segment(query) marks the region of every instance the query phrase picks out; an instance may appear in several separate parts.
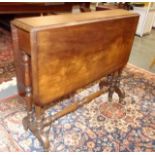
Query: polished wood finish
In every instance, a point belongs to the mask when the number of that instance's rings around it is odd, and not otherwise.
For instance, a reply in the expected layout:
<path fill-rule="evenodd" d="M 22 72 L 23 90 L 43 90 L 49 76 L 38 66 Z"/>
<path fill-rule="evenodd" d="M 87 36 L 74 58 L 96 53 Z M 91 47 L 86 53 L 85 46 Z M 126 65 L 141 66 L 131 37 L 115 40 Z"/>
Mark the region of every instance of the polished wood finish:
<path fill-rule="evenodd" d="M 30 18 L 23 18 L 12 21 L 12 30 L 17 71 L 17 76 L 19 92 L 21 94 L 26 94 L 26 98 L 28 106 L 28 115 L 23 120 L 24 127 L 30 129 L 40 141 L 47 151 L 49 147 L 48 134 L 49 130 L 45 132 L 44 129 L 57 119 L 75 110 L 84 104 L 89 102 L 96 97 L 100 96 L 103 93 L 108 91 L 109 101 L 111 101 L 113 93 L 116 92 L 119 97 L 119 102 L 122 102 L 125 96 L 123 91 L 119 88 L 121 71 L 128 61 L 133 41 L 138 19 L 138 15 L 130 12 L 118 9 L 109 11 L 93 12 L 78 14 L 72 14 L 53 16 Z M 67 96 L 75 92 L 79 89 L 91 84 L 105 76 L 108 76 L 106 82 L 102 81 L 99 83 L 100 91 L 90 95 L 83 100 L 72 104 L 53 116 L 45 117 L 44 114 L 44 110 L 55 104 L 57 100 Z M 106 85 L 110 87 L 105 91 L 103 87 Z M 21 59 L 23 55 L 24 53 L 24 59 Z"/>
<path fill-rule="evenodd" d="M 18 27 L 22 28 L 24 30 L 29 32 L 33 30 L 31 29 L 40 29 L 38 30 L 44 29 L 42 30 L 48 29 L 52 29 L 60 27 L 76 26 L 82 24 L 98 22 L 110 20 L 121 18 L 136 17 L 135 13 L 124 10 L 116 9 L 118 10 L 111 10 L 103 12 L 104 11 L 94 12 L 90 12 L 79 14 L 81 13 L 75 14 L 64 14 L 56 16 L 53 15 L 49 16 L 36 17 L 24 18 L 19 18 L 13 21 L 12 23 Z"/>
<path fill-rule="evenodd" d="M 30 34 L 25 31 L 24 31 L 20 29 L 18 29 L 19 44 L 19 46 L 21 51 L 25 51 L 26 53 L 30 55 L 31 50 L 30 41 Z"/>
<path fill-rule="evenodd" d="M 17 28 L 12 26 L 12 36 L 14 37 L 12 37 L 14 52 L 15 63 L 16 69 L 17 85 L 19 94 L 23 96 L 25 95 L 24 76 L 24 67 L 23 62 L 22 51 L 20 51 L 19 46 L 19 41 L 18 30 Z"/>
<path fill-rule="evenodd" d="M 134 31 L 135 25 L 131 24 L 130 29 L 125 29 L 126 25 L 126 19 L 122 19 L 117 21 L 105 21 L 97 23 L 90 23 L 89 26 L 85 25 L 79 25 L 78 27 L 74 27 L 60 28 L 52 30 L 47 30 L 39 32 L 37 36 L 38 38 L 38 68 L 40 68 L 39 72 L 34 75 L 36 80 L 38 77 L 38 86 L 39 90 L 34 90 L 39 93 L 34 98 L 38 100 L 38 104 L 48 104 L 52 100 L 57 99 L 82 87 L 120 68 L 122 68 L 127 61 L 129 56 L 129 51 L 132 43 L 130 39 L 134 37 L 132 31 Z M 133 19 L 128 19 L 129 23 L 135 22 L 137 20 L 132 18 Z M 115 35 L 110 35 L 111 31 L 115 31 Z M 50 93 L 49 95 L 43 90 L 47 89 Z M 119 37 L 123 32 L 126 36 Z M 97 27 L 99 31 L 92 32 Z M 102 68 L 103 67 L 98 68 L 98 66 L 107 66 Z M 41 68 L 42 64 L 44 64 L 44 68 Z M 120 28 L 118 31 L 118 26 Z M 110 43 L 113 42 L 113 44 Z M 61 83 L 61 85 L 58 84 Z"/>

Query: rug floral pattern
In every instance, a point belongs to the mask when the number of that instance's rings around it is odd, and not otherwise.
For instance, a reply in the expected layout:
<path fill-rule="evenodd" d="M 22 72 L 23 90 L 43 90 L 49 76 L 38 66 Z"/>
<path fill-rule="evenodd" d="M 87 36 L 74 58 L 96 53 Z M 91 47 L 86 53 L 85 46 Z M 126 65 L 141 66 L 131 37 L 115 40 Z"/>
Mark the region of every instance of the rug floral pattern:
<path fill-rule="evenodd" d="M 10 32 L 7 31 L 1 28 L 0 29 L 0 85 L 3 81 L 4 82 L 11 80 L 15 75 L 15 70 L 13 54 L 13 50 L 11 36 Z"/>
<path fill-rule="evenodd" d="M 65 116 L 54 122 L 51 127 L 50 134 L 51 147 L 50 148 L 51 151 L 118 151 L 142 151 L 155 152 L 155 75 L 130 65 L 129 65 L 124 69 L 121 84 L 125 91 L 126 95 L 123 105 L 116 102 L 119 100 L 115 93 L 113 102 L 109 103 L 107 100 L 107 94 L 102 95 L 86 105 L 80 108 L 76 111 Z M 22 124 L 22 119 L 26 114 L 24 100 L 17 96 L 13 97 L 0 102 L 0 129 L 8 136 L 0 135 L 0 143 L 4 143 L 0 147 L 0 151 L 43 151 L 43 150 L 38 141 L 32 134 L 30 131 L 24 131 Z M 79 92 L 70 98 L 62 101 L 47 111 L 47 115 L 52 114 L 60 110 L 65 106 L 74 101 L 76 101 L 93 92 L 99 89 L 97 84 L 92 86 Z"/>

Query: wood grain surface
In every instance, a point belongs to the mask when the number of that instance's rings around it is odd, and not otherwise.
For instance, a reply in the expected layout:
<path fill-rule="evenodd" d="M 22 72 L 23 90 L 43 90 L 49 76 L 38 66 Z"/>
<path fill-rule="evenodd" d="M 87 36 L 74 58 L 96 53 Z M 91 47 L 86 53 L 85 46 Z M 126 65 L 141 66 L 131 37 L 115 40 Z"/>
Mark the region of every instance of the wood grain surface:
<path fill-rule="evenodd" d="M 37 67 L 37 75 L 32 75 L 34 76 L 39 80 L 35 80 L 38 90 L 33 90 L 38 92 L 37 99 L 39 99 L 39 103 L 45 104 L 51 101 L 74 91 L 118 69 L 123 67 L 127 63 L 129 56 L 134 36 L 135 29 L 137 22 L 137 17 L 132 18 L 128 18 L 112 20 L 81 25 L 75 26 L 71 26 L 64 28 L 60 28 L 38 32 L 37 35 L 38 46 L 37 55 L 37 64 L 32 64 Z"/>

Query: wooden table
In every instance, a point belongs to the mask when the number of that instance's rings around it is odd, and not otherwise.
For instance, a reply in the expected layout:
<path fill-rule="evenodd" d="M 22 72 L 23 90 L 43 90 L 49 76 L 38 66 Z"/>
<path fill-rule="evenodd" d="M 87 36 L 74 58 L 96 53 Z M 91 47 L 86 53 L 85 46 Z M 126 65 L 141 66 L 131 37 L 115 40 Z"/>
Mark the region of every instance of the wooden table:
<path fill-rule="evenodd" d="M 25 18 L 17 19 L 12 21 L 12 32 L 14 47 L 14 51 L 16 66 L 19 95 L 26 97 L 28 115 L 23 120 L 24 129 L 30 129 L 40 141 L 44 147 L 45 150 L 48 150 L 49 146 L 48 134 L 49 130 L 45 132 L 43 129 L 57 119 L 75 110 L 84 104 L 88 103 L 96 97 L 100 96 L 102 93 L 109 92 L 109 101 L 111 101 L 113 93 L 117 93 L 121 102 L 124 98 L 124 94 L 119 87 L 121 71 L 126 64 L 128 60 L 132 46 L 133 41 L 138 19 L 138 15 L 124 10 L 115 10 L 74 14 L 29 18 Z M 44 112 L 46 109 L 55 104 L 55 101 L 61 99 L 94 82 L 101 79 L 105 76 L 107 76 L 107 82 L 101 80 L 99 84 L 101 90 L 87 97 L 83 100 L 75 103 L 72 103 L 61 111 L 52 116 L 45 117 Z M 105 90 L 103 86 L 108 84 L 109 88 Z"/>

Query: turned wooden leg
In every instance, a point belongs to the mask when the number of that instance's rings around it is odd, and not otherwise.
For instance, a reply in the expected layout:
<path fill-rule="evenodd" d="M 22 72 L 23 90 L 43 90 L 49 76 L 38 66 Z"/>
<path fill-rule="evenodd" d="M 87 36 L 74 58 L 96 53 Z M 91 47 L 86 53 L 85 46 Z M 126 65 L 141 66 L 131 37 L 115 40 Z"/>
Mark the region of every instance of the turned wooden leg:
<path fill-rule="evenodd" d="M 119 102 L 121 103 L 125 97 L 125 93 L 123 89 L 120 88 L 120 82 L 121 78 L 122 70 L 119 70 L 117 73 L 116 79 L 115 82 L 115 92 L 118 94 L 119 98 Z"/>
<path fill-rule="evenodd" d="M 114 80 L 114 73 L 111 74 L 110 73 L 107 77 L 107 78 L 106 82 L 105 80 L 100 81 L 99 86 L 101 90 L 104 86 L 108 86 L 109 87 L 108 90 L 108 99 L 110 103 L 112 100 L 112 96 L 114 92 L 115 88 L 114 90 L 114 85 L 113 80 L 114 82 L 113 78 Z"/>
<path fill-rule="evenodd" d="M 25 86 L 25 94 L 26 92 L 25 98 L 27 105 L 27 115 L 23 120 L 23 125 L 25 130 L 28 130 L 29 123 L 32 121 L 32 91 L 31 84 L 30 69 L 30 56 L 27 54 L 23 52 L 23 58 L 24 72 L 24 76 L 25 82 L 24 80 Z"/>
<path fill-rule="evenodd" d="M 48 138 L 49 134 L 49 130 L 47 131 L 44 130 L 43 121 L 43 108 L 38 106 L 34 106 L 34 104 L 32 104 L 32 94 L 31 79 L 30 75 L 31 77 L 30 71 L 31 73 L 30 66 L 30 56 L 27 54 L 23 52 L 23 58 L 24 70 L 25 88 L 25 94 L 26 92 L 25 98 L 27 105 L 27 115 L 24 119 L 23 117 L 23 125 L 25 130 L 26 130 L 30 129 L 36 136 L 42 144 L 44 148 L 45 151 L 48 151 L 50 145 L 49 144 L 49 140 Z"/>
<path fill-rule="evenodd" d="M 22 120 L 25 131 L 26 130 L 28 130 L 29 125 L 33 120 L 33 109 L 31 101 L 32 103 L 32 99 L 30 97 L 26 96 L 27 100 L 26 98 L 27 106 L 27 116 L 23 118 L 23 122 Z"/>
<path fill-rule="evenodd" d="M 40 106 L 35 106 L 36 123 L 36 131 L 35 129 L 34 133 L 41 143 L 44 148 L 45 151 L 49 151 L 50 144 L 49 141 L 49 135 L 50 127 L 49 129 L 45 131 L 45 128 L 43 124 L 44 119 L 43 115 L 44 117 L 43 112 L 43 108 L 39 107 Z"/>
<path fill-rule="evenodd" d="M 114 82 L 114 73 L 111 74 L 107 76 L 107 81 L 109 85 L 108 99 L 110 103 L 112 100 L 112 96 L 114 92 L 115 89 L 114 88 L 115 86 L 113 80 Z"/>

